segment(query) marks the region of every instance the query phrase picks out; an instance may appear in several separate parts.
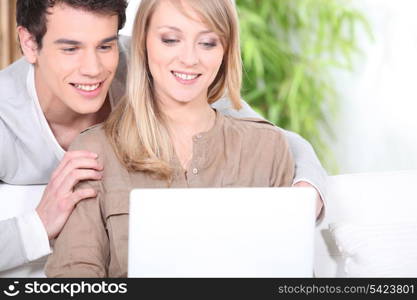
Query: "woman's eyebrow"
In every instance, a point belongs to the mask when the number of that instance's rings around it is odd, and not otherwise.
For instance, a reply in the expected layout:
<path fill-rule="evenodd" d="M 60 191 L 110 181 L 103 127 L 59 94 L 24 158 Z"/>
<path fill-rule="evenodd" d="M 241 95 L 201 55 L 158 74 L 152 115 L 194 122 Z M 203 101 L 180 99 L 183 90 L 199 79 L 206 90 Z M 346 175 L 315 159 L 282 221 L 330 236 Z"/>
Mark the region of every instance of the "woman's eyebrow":
<path fill-rule="evenodd" d="M 157 29 L 167 28 L 175 31 L 182 32 L 182 30 L 177 27 L 168 25 L 161 25 L 163 26 L 158 26 Z M 204 30 L 202 31 L 201 31 L 197 34 L 202 34 L 211 33 L 214 31 L 210 30 Z"/>

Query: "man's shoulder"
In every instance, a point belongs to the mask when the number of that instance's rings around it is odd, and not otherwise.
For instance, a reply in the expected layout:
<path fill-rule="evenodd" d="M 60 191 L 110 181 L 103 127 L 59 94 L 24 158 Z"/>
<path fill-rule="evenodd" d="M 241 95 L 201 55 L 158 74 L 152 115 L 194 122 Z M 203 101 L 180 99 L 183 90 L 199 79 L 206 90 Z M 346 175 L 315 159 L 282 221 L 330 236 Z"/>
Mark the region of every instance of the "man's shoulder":
<path fill-rule="evenodd" d="M 16 119 L 18 116 L 22 117 L 23 115 L 28 116 L 27 114 L 32 114 L 31 106 L 27 105 L 31 98 L 30 97 L 27 87 L 27 81 L 28 75 L 31 65 L 23 58 L 18 60 L 6 68 L 0 71 L 0 119 L 12 126 L 16 126 Z M 18 123 L 26 122 L 24 118 L 21 122 Z"/>
<path fill-rule="evenodd" d="M 26 80 L 28 71 L 29 71 L 30 65 L 23 57 L 4 69 L 0 71 L 0 94 L 2 99 L 19 95 L 25 88 L 26 84 Z"/>
<path fill-rule="evenodd" d="M 109 92 L 110 97 L 114 100 L 113 104 L 115 105 L 125 93 L 125 87 L 127 78 L 127 74 L 129 55 L 131 37 L 120 35 L 118 40 L 119 48 L 119 61 L 115 76 L 112 82 Z"/>
<path fill-rule="evenodd" d="M 119 35 L 119 40 L 118 38 L 120 52 L 124 53 L 129 51 L 130 50 L 131 38 L 130 36 L 123 35 Z"/>
<path fill-rule="evenodd" d="M 30 65 L 24 58 L 20 58 L 5 68 L 0 71 L 0 79 L 1 81 L 5 80 L 9 80 L 18 79 L 22 80 L 22 75 L 26 75 L 29 70 Z M 26 77 L 24 77 L 25 81 Z"/>
<path fill-rule="evenodd" d="M 126 76 L 130 50 L 131 38 L 132 37 L 120 35 L 119 38 L 118 42 L 119 46 L 119 58 L 118 73 L 120 73 L 121 72 L 124 77 Z M 117 79 L 118 75 L 116 75 Z"/>

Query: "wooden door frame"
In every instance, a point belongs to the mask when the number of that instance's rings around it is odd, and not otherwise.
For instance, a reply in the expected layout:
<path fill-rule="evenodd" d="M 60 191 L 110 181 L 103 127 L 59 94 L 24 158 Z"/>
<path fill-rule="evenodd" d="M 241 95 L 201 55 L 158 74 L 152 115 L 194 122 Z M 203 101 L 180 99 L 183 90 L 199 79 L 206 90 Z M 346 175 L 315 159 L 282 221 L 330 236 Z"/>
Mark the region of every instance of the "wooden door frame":
<path fill-rule="evenodd" d="M 18 46 L 16 26 L 15 18 L 16 14 L 16 1 L 12 0 L 13 1 L 8 0 L 6 1 L 0 1 L 0 69 L 4 68 L 17 59 L 21 56 Z"/>

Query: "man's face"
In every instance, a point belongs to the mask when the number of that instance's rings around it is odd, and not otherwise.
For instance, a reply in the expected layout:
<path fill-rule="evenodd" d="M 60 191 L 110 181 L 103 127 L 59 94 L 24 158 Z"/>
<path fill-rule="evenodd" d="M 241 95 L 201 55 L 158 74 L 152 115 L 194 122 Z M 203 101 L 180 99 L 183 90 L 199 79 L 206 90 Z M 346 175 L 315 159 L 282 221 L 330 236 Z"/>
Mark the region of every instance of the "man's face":
<path fill-rule="evenodd" d="M 38 97 L 45 108 L 52 107 L 59 107 L 64 114 L 68 109 L 78 114 L 84 114 L 95 113 L 102 107 L 117 67 L 119 55 L 117 42 L 118 24 L 118 19 L 117 15 L 98 14 L 70 7 L 64 4 L 59 4 L 48 10 L 52 13 L 47 15 L 47 31 L 42 40 L 42 48 L 36 51 L 34 60 L 35 66 L 35 81 Z"/>

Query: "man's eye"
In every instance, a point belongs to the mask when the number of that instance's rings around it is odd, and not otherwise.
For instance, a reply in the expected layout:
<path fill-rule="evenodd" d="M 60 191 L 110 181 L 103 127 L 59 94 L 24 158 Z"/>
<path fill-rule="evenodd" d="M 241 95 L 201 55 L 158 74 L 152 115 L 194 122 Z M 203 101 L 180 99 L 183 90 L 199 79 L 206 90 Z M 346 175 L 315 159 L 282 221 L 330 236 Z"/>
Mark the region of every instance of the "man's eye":
<path fill-rule="evenodd" d="M 110 45 L 102 45 L 104 46 L 100 46 L 99 49 L 104 51 L 109 50 L 113 49 L 112 48 L 112 46 Z"/>
<path fill-rule="evenodd" d="M 75 47 L 72 47 L 68 48 L 63 48 L 62 50 L 67 53 L 72 53 L 76 51 L 78 49 Z"/>

